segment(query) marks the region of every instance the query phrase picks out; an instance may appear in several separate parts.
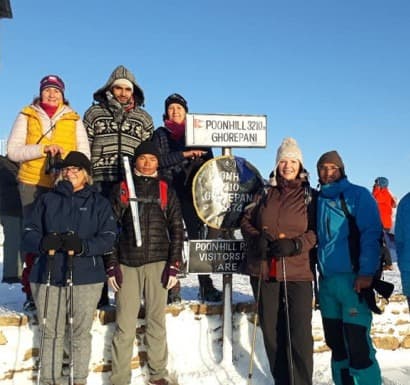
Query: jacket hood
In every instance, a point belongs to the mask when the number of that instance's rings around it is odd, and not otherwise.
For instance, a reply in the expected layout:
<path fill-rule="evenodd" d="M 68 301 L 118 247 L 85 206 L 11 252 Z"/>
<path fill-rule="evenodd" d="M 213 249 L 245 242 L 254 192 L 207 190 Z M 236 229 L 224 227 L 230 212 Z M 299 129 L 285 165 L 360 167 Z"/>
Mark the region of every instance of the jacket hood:
<path fill-rule="evenodd" d="M 125 79 L 129 80 L 133 84 L 134 90 L 133 94 L 136 105 L 140 106 L 144 105 L 144 94 L 142 88 L 137 84 L 135 76 L 124 66 L 120 65 L 114 69 L 106 83 L 93 94 L 93 97 L 96 102 L 105 102 L 107 99 L 106 92 L 111 89 L 113 82 L 118 79 Z"/>

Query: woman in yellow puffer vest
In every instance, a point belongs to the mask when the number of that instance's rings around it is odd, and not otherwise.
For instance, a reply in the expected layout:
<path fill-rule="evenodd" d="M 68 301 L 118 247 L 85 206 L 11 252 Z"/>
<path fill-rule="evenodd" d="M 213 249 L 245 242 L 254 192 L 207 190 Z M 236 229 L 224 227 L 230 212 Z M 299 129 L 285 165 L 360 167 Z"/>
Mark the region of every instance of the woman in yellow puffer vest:
<path fill-rule="evenodd" d="M 71 151 L 78 151 L 84 153 L 89 159 L 90 153 L 87 135 L 80 116 L 69 107 L 69 103 L 64 96 L 65 86 L 63 80 L 58 75 L 47 75 L 40 82 L 40 96 L 35 98 L 31 104 L 20 111 L 12 128 L 7 145 L 7 155 L 9 159 L 20 164 L 18 175 L 19 189 L 23 212 L 23 220 L 27 217 L 31 210 L 34 200 L 43 193 L 48 191 L 53 187 L 55 176 L 51 173 L 46 173 L 48 155 L 54 158 L 58 154 L 63 158 Z M 23 286 L 28 298 L 27 307 L 30 308 L 31 293 L 29 285 L 25 278 L 29 271 L 23 271 Z M 30 265 L 32 257 L 26 259 L 26 265 Z"/>

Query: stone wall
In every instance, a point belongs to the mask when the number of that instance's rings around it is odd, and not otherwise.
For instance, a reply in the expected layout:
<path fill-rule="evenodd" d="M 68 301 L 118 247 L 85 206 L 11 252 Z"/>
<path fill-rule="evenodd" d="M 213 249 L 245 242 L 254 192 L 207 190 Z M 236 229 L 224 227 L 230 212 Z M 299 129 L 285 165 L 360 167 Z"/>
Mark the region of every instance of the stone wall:
<path fill-rule="evenodd" d="M 10 363 L 0 363 L 0 380 L 13 379 L 16 373 L 25 372 L 34 379 L 36 375 L 35 367 L 39 349 L 38 320 L 35 315 L 13 313 L 0 315 L 0 356 L 3 358 L 5 350 L 10 357 Z M 405 297 L 398 295 L 394 295 L 388 304 L 379 303 L 384 309 L 383 315 L 374 315 L 374 326 L 371 333 L 374 344 L 379 349 L 410 349 L 410 317 Z M 102 311 L 96 311 L 94 324 L 92 332 L 93 336 L 93 353 L 90 365 L 93 372 L 107 372 L 111 370 L 110 349 L 111 339 L 115 324 L 115 307 L 110 307 Z M 176 317 L 184 310 L 191 312 L 193 320 L 208 316 L 221 315 L 223 310 L 223 305 L 210 305 L 193 302 L 184 302 L 179 305 L 167 306 L 166 312 Z M 146 365 L 146 354 L 143 343 L 145 327 L 143 319 L 144 313 L 143 308 L 139 315 L 140 319 L 136 331 L 135 354 L 132 359 L 131 365 L 134 369 Z M 314 348 L 315 354 L 330 350 L 324 342 L 323 331 L 320 325 L 320 311 L 315 311 L 313 316 L 315 320 L 313 330 Z M 251 324 L 254 320 L 254 303 L 237 303 L 232 306 L 233 314 L 245 314 Z"/>

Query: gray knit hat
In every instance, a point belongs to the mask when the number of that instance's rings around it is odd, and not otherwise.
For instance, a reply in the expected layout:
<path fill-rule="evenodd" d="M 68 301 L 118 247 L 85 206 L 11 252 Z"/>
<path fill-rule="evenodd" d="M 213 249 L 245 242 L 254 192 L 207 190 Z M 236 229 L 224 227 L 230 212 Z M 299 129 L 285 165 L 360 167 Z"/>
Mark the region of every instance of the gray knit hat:
<path fill-rule="evenodd" d="M 339 167 L 341 175 L 345 177 L 345 172 L 343 160 L 342 159 L 336 150 L 332 150 L 323 154 L 319 159 L 317 163 L 317 169 L 319 174 L 319 167 L 325 163 L 330 163 L 334 164 L 338 167 Z"/>
<path fill-rule="evenodd" d="M 285 158 L 289 158 L 298 160 L 300 164 L 300 171 L 304 170 L 303 161 L 303 157 L 302 152 L 295 139 L 291 137 L 285 137 L 282 141 L 280 145 L 277 150 L 276 156 L 275 165 L 270 175 L 270 180 L 269 181 L 271 185 L 275 186 L 277 183 L 276 175 L 278 166 L 281 160 Z"/>
<path fill-rule="evenodd" d="M 276 169 L 280 161 L 285 158 L 289 158 L 298 160 L 303 167 L 303 158 L 301 150 L 298 145 L 295 139 L 290 137 L 285 137 L 287 138 L 284 138 L 281 144 L 277 150 L 276 160 L 276 164 L 275 169 Z"/>
<path fill-rule="evenodd" d="M 106 99 L 106 92 L 111 89 L 114 82 L 119 79 L 127 79 L 132 83 L 133 87 L 133 94 L 136 105 L 140 106 L 144 106 L 144 93 L 141 87 L 137 84 L 135 76 L 127 68 L 121 65 L 114 69 L 106 83 L 93 94 L 94 100 L 98 102 L 104 102 Z"/>

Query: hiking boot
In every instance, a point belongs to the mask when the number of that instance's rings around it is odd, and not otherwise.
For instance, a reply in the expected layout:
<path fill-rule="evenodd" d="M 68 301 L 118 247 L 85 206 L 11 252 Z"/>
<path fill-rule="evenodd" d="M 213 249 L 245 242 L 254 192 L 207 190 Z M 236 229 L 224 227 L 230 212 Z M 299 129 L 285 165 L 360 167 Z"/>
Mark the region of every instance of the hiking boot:
<path fill-rule="evenodd" d="M 150 380 L 148 383 L 148 385 L 169 385 L 169 382 L 164 378 L 160 378 L 162 379 L 154 380 Z"/>
<path fill-rule="evenodd" d="M 97 309 L 101 309 L 104 308 L 109 305 L 108 288 L 107 283 L 104 283 L 104 284 L 101 295 L 99 301 L 97 305 Z"/>
<path fill-rule="evenodd" d="M 23 307 L 24 311 L 31 312 L 37 311 L 36 310 L 36 306 L 34 301 L 31 295 L 27 295 L 27 298 L 23 305 Z"/>
<path fill-rule="evenodd" d="M 199 295 L 201 300 L 203 301 L 214 302 L 218 302 L 222 301 L 222 292 L 218 290 L 213 286 L 210 286 L 206 287 L 200 287 L 200 291 Z"/>
<path fill-rule="evenodd" d="M 174 292 L 173 293 L 170 289 L 168 292 L 167 304 L 176 304 L 181 303 L 182 299 L 181 298 L 180 293 Z"/>
<path fill-rule="evenodd" d="M 180 295 L 181 288 L 179 280 L 176 285 L 170 289 L 169 288 L 168 293 L 167 304 L 176 303 L 180 303 L 181 301 L 181 293 Z"/>
<path fill-rule="evenodd" d="M 100 299 L 97 305 L 97 309 L 99 309 L 99 310 L 103 309 L 109 305 L 110 303 L 109 304 L 109 300 L 108 298 L 104 299 L 106 298 L 102 299 Z"/>
<path fill-rule="evenodd" d="M 213 282 L 209 274 L 203 275 L 199 274 L 201 275 L 198 275 L 199 287 L 199 298 L 203 301 L 216 302 L 220 302 L 222 299 L 222 293 L 214 287 Z"/>

